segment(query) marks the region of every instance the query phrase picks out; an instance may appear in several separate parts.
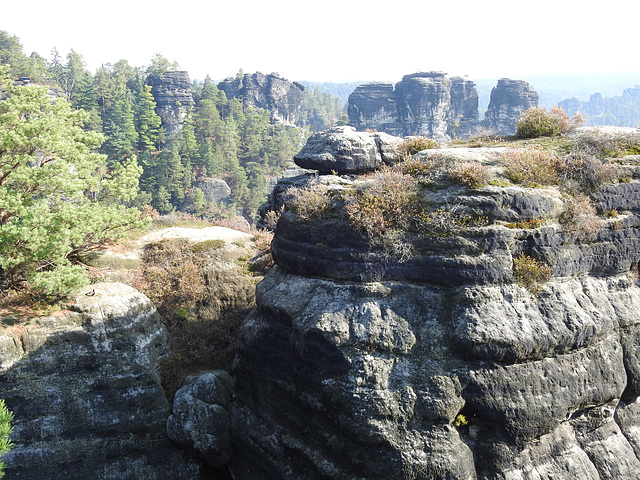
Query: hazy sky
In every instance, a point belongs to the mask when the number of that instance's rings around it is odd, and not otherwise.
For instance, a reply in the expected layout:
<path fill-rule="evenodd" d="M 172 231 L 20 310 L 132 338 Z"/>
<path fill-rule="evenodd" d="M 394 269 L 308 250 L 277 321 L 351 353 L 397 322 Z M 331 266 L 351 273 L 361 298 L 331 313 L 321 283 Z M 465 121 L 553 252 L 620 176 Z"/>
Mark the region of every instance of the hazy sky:
<path fill-rule="evenodd" d="M 640 3 L 632 0 L 609 0 L 605 2 L 580 2 L 572 0 L 539 0 L 532 2 L 515 2 L 511 0 L 392 0 L 384 2 L 377 0 L 267 0 L 221 1 L 210 0 L 164 1 L 112 0 L 101 2 L 82 0 L 4 1 L 0 14 L 0 29 L 19 37 L 27 55 L 35 51 L 48 59 L 55 46 L 64 58 L 71 48 L 81 54 L 92 72 L 102 64 L 127 59 L 132 66 L 146 66 L 157 52 L 176 62 L 194 78 L 202 79 L 208 74 L 216 81 L 239 72 L 277 72 L 289 80 L 330 81 L 399 81 L 403 75 L 420 71 L 440 70 L 453 75 L 468 75 L 471 79 L 509 77 L 539 74 L 640 71 L 638 29 Z"/>

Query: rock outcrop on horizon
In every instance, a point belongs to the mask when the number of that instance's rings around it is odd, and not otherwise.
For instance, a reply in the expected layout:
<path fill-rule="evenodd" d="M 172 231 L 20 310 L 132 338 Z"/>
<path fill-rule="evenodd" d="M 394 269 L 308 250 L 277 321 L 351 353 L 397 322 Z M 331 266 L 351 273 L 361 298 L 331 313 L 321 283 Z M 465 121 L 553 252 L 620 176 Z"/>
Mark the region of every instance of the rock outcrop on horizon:
<path fill-rule="evenodd" d="M 189 74 L 185 71 L 169 71 L 159 76 L 155 75 L 149 75 L 147 81 L 152 88 L 151 92 L 157 105 L 156 112 L 162 119 L 162 124 L 168 138 L 176 137 L 180 134 L 187 114 L 189 110 L 194 104 L 194 102 Z"/>
<path fill-rule="evenodd" d="M 226 93 L 228 98 L 238 98 L 242 100 L 244 106 L 250 106 L 257 109 L 265 109 L 270 111 L 273 120 L 286 125 L 293 125 L 298 122 L 300 109 L 303 97 L 304 86 L 297 82 L 290 82 L 276 73 L 267 75 L 257 72 L 256 73 L 227 78 L 218 84 L 218 88 Z"/>
<path fill-rule="evenodd" d="M 588 233 L 565 228 L 562 218 L 570 200 L 558 188 L 505 185 L 501 163 L 507 148 L 425 150 L 416 157 L 452 168 L 471 162 L 483 164 L 490 180 L 478 189 L 449 184 L 422 190 L 426 204 L 453 222 L 461 218 L 458 227 L 429 235 L 392 234 L 379 241 L 356 231 L 341 214 L 300 215 L 285 207 L 276 229 L 271 251 L 276 265 L 257 287 L 257 308 L 241 327 L 234 370 L 236 385 L 233 413 L 235 452 L 232 468 L 236 480 L 265 479 L 401 480 L 421 478 L 456 479 L 563 480 L 640 479 L 640 289 L 636 272 L 640 256 L 640 218 L 637 211 L 640 188 L 638 155 L 615 160 L 628 180 L 606 184 L 594 194 L 598 211 L 617 214 L 598 218 L 599 229 Z M 345 191 L 365 191 L 376 175 L 364 177 L 310 174 L 286 180 L 290 186 L 316 185 L 339 203 Z M 551 277 L 535 292 L 515 282 L 514 260 L 524 254 L 552 266 Z"/>
<path fill-rule="evenodd" d="M 521 113 L 532 107 L 537 107 L 539 102 L 539 97 L 538 93 L 532 90 L 528 82 L 521 80 L 516 80 L 505 78 L 498 80 L 497 85 L 492 89 L 489 104 L 485 116 L 484 122 L 485 126 L 497 133 L 503 135 L 512 135 L 517 131 L 515 126 L 520 117 Z"/>
<path fill-rule="evenodd" d="M 447 141 L 454 137 L 465 138 L 472 136 L 479 127 L 486 127 L 498 135 L 513 135 L 520 113 L 533 106 L 538 107 L 538 94 L 532 90 L 527 82 L 520 80 L 500 79 L 492 91 L 488 109 L 483 120 L 479 120 L 478 105 L 478 94 L 474 82 L 465 77 L 448 77 L 442 72 L 423 72 L 404 76 L 402 80 L 394 86 L 389 83 L 375 83 L 359 85 L 349 97 L 348 106 L 349 124 L 360 131 L 373 130 L 403 137 L 415 135 L 425 135 L 440 141 Z"/>
<path fill-rule="evenodd" d="M 348 107 L 349 124 L 361 131 L 368 129 L 376 130 L 397 136 L 424 135 L 443 140 L 449 137 L 453 129 L 458 133 L 469 130 L 471 125 L 478 121 L 478 97 L 475 84 L 466 78 L 456 77 L 448 78 L 444 72 L 423 72 L 403 76 L 402 80 L 395 85 L 384 83 L 377 83 L 361 85 L 349 96 Z"/>

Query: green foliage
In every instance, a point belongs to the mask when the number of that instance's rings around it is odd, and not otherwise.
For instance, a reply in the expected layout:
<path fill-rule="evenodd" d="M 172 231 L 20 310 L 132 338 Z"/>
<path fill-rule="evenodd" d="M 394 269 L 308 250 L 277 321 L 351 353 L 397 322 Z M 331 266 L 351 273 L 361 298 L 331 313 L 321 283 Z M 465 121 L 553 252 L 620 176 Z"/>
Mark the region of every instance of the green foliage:
<path fill-rule="evenodd" d="M 410 157 L 423 150 L 428 149 L 434 149 L 439 148 L 439 144 L 434 140 L 426 136 L 415 136 L 407 139 L 401 143 L 398 147 L 398 151 L 402 158 L 406 158 Z"/>
<path fill-rule="evenodd" d="M 8 410 L 4 400 L 0 398 L 0 478 L 4 478 L 4 464 L 1 459 L 4 454 L 10 451 L 13 446 L 10 437 L 12 430 L 11 422 L 13 421 L 13 413 Z"/>
<path fill-rule="evenodd" d="M 228 249 L 222 248 L 216 240 L 202 242 L 192 245 L 183 240 L 164 240 L 147 246 L 143 254 L 143 268 L 133 285 L 151 299 L 158 309 L 169 331 L 172 346 L 171 353 L 166 359 L 162 369 L 163 385 L 169 394 L 174 393 L 185 376 L 196 371 L 218 369 L 230 370 L 238 327 L 254 303 L 255 286 L 257 278 L 248 272 L 247 262 L 242 262 Z"/>
<path fill-rule="evenodd" d="M 513 272 L 516 283 L 530 291 L 532 293 L 537 294 L 541 289 L 544 283 L 548 282 L 551 278 L 552 268 L 544 263 L 525 255 L 513 259 Z"/>
<path fill-rule="evenodd" d="M 521 114 L 520 118 L 516 124 L 516 135 L 523 138 L 532 138 L 546 136 L 555 136 L 567 133 L 578 127 L 584 120 L 580 114 L 577 114 L 571 119 L 562 108 L 557 106 L 548 111 L 544 108 L 531 107 Z"/>
<path fill-rule="evenodd" d="M 137 210 L 127 208 L 118 202 L 129 200 L 135 195 L 139 171 L 134 159 L 120 169 L 109 172 L 106 168 L 104 156 L 94 152 L 102 140 L 102 135 L 86 131 L 82 127 L 86 114 L 71 108 L 69 102 L 61 99 L 51 101 L 44 87 L 14 85 L 6 76 L 0 79 L 0 86 L 5 96 L 0 102 L 0 279 L 5 289 L 30 281 L 32 287 L 43 294 L 55 296 L 67 294 L 74 288 L 86 282 L 86 276 L 70 263 L 79 252 L 94 248 L 122 235 L 125 231 L 142 225 Z"/>

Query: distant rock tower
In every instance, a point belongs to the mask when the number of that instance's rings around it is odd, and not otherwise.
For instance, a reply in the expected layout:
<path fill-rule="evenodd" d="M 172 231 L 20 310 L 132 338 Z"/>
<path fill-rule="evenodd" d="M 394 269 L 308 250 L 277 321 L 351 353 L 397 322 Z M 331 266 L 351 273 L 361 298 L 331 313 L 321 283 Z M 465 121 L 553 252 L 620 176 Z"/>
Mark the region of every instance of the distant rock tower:
<path fill-rule="evenodd" d="M 189 110 L 195 103 L 193 98 L 190 79 L 187 71 L 169 71 L 159 76 L 151 75 L 148 77 L 147 82 L 152 88 L 152 93 L 157 105 L 156 110 L 157 114 L 161 117 L 163 126 L 168 138 L 179 135 L 182 129 L 184 120 Z"/>
<path fill-rule="evenodd" d="M 296 82 L 291 82 L 281 77 L 276 72 L 268 75 L 257 72 L 253 74 L 245 74 L 240 77 L 229 77 L 218 84 L 218 88 L 226 93 L 228 98 L 240 98 L 245 106 L 249 106 L 260 109 L 270 110 L 272 120 L 287 125 L 293 125 L 298 122 L 303 96 L 304 86 Z"/>
<path fill-rule="evenodd" d="M 497 86 L 492 89 L 489 104 L 485 116 L 484 122 L 487 127 L 502 135 L 513 135 L 516 131 L 516 124 L 520 117 L 520 114 L 531 107 L 538 107 L 539 101 L 539 97 L 538 93 L 531 89 L 529 83 L 523 80 L 515 80 L 506 78 L 498 79 Z"/>
<path fill-rule="evenodd" d="M 348 106 L 349 124 L 361 131 L 371 129 L 398 136 L 423 135 L 438 139 L 447 139 L 451 135 L 460 135 L 478 123 L 478 95 L 474 83 L 466 78 L 458 77 L 448 78 L 444 72 L 422 72 L 404 76 L 394 87 L 388 83 L 377 83 L 359 86 L 349 97 Z"/>

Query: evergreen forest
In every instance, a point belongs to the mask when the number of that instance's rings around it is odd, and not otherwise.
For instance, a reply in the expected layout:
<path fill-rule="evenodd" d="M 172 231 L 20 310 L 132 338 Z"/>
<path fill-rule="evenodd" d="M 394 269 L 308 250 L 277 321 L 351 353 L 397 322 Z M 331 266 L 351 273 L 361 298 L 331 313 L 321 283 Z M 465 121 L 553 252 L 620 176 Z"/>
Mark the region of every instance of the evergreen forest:
<path fill-rule="evenodd" d="M 179 65 L 157 53 L 146 66 L 132 66 L 125 58 L 113 64 L 104 64 L 94 73 L 87 70 L 82 55 L 72 49 L 65 56 L 54 50 L 49 61 L 35 52 L 27 57 L 18 38 L 0 30 L 0 65 L 7 65 L 12 79 L 49 86 L 50 96 L 66 98 L 74 108 L 88 112 L 85 129 L 103 134 L 104 140 L 98 151 L 107 157 L 107 168 L 111 171 L 134 161 L 142 168 L 139 183 L 140 193 L 128 203 L 134 207 L 152 206 L 160 215 L 186 211 L 208 220 L 220 220 L 241 215 L 253 225 L 259 205 L 265 200 L 270 187 L 283 173 L 310 134 L 327 128 L 346 119 L 344 102 L 315 85 L 305 89 L 297 126 L 287 126 L 272 120 L 268 111 L 244 106 L 239 98 L 227 98 L 210 77 L 192 81 L 193 105 L 182 119 L 182 127 L 178 135 L 168 135 L 156 109 L 157 105 L 148 82 L 150 76 L 159 76 L 169 71 L 179 70 Z M 206 201 L 203 191 L 193 185 L 203 178 L 223 179 L 231 189 L 231 196 L 222 203 Z"/>

